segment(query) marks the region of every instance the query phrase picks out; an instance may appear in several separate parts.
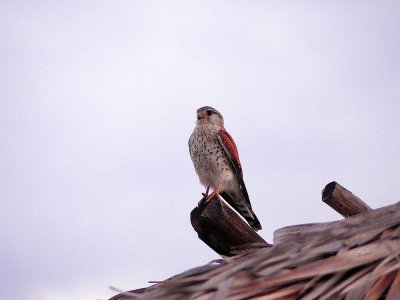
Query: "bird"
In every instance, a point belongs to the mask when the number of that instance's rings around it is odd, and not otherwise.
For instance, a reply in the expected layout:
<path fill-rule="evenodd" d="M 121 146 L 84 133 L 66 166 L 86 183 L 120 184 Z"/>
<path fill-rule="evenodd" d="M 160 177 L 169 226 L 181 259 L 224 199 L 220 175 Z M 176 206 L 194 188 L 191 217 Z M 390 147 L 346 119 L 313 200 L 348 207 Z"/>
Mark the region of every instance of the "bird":
<path fill-rule="evenodd" d="M 217 110 L 210 106 L 203 106 L 197 110 L 197 118 L 196 125 L 188 141 L 190 156 L 201 184 L 207 189 L 199 203 L 199 205 L 206 203 L 215 196 L 220 199 L 219 195 L 244 218 L 255 231 L 263 229 L 260 223 L 252 208 L 247 190 L 243 178 L 243 173 L 236 144 L 233 139 L 224 126 L 224 120 L 222 114 Z M 212 193 L 208 194 L 210 188 L 214 189 Z"/>

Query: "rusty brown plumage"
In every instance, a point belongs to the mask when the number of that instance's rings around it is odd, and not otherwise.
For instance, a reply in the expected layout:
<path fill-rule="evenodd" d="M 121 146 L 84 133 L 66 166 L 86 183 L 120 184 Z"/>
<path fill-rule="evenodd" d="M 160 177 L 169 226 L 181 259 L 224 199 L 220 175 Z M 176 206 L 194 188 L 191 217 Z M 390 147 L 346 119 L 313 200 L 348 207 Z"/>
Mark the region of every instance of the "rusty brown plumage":
<path fill-rule="evenodd" d="M 238 213 L 244 217 L 251 227 L 257 230 L 261 229 L 261 225 L 257 217 L 253 211 L 245 184 L 243 178 L 243 173 L 236 144 L 231 136 L 224 127 L 224 121 L 221 113 L 208 105 L 197 110 L 197 121 L 195 129 L 189 139 L 189 147 L 190 155 L 194 165 L 195 170 L 201 182 L 208 190 L 210 187 L 214 189 L 213 193 L 220 194 Z M 206 193 L 206 201 L 212 198 Z"/>

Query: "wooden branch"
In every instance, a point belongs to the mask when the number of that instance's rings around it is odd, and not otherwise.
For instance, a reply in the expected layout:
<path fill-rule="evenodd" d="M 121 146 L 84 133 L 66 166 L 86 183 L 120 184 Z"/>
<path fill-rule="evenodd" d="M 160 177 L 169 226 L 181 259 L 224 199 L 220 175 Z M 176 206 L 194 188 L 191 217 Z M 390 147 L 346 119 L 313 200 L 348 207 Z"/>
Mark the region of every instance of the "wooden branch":
<path fill-rule="evenodd" d="M 357 214 L 362 212 L 366 212 L 372 210 L 369 206 L 358 197 L 346 189 L 336 182 L 332 181 L 334 182 L 327 184 L 322 193 L 322 201 L 326 203 L 344 217 L 349 217 Z"/>
<path fill-rule="evenodd" d="M 219 254 L 227 256 L 232 256 L 245 249 L 252 248 L 259 246 L 271 246 L 248 225 L 240 216 L 221 200 L 214 197 L 207 203 L 193 209 L 191 213 L 191 222 L 193 227 L 198 234 L 198 237 L 211 248 Z"/>
<path fill-rule="evenodd" d="M 346 189 L 336 182 L 332 182 L 327 184 L 322 193 L 322 200 L 343 216 L 346 218 L 363 212 L 371 211 L 372 209 L 358 197 Z M 284 227 L 275 231 L 273 239 L 274 244 L 278 244 L 289 241 L 303 243 L 313 238 L 312 233 L 321 231 L 334 224 L 340 223 L 342 221 L 333 221 L 335 222 L 316 223 L 296 225 Z"/>

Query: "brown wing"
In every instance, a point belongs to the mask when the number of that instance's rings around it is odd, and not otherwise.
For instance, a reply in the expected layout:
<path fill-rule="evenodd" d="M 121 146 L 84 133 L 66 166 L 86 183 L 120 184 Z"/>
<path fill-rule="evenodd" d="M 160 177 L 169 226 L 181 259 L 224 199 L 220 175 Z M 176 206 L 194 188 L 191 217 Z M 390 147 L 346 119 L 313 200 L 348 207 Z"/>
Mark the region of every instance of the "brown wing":
<path fill-rule="evenodd" d="M 219 142 L 224 150 L 232 165 L 239 183 L 239 186 L 247 205 L 247 209 L 237 203 L 234 199 L 232 199 L 228 193 L 224 191 L 220 193 L 225 200 L 237 211 L 244 217 L 253 229 L 258 230 L 262 229 L 261 225 L 257 217 L 253 211 L 247 191 L 246 187 L 243 180 L 243 174 L 236 145 L 235 144 L 232 137 L 230 135 L 225 129 L 221 129 L 218 133 L 218 138 Z"/>
<path fill-rule="evenodd" d="M 250 208 L 251 208 L 251 206 L 249 198 L 243 179 L 243 174 L 241 164 L 239 158 L 239 156 L 236 145 L 231 136 L 225 129 L 222 129 L 218 131 L 218 139 L 221 145 L 225 151 L 235 171 L 238 181 L 240 185 L 240 188 Z"/>
<path fill-rule="evenodd" d="M 233 139 L 229 133 L 224 129 L 222 129 L 218 131 L 218 137 L 219 141 L 223 147 L 232 163 L 233 163 L 235 167 L 237 167 L 241 168 L 240 159 L 239 161 L 239 156 L 236 145 Z"/>

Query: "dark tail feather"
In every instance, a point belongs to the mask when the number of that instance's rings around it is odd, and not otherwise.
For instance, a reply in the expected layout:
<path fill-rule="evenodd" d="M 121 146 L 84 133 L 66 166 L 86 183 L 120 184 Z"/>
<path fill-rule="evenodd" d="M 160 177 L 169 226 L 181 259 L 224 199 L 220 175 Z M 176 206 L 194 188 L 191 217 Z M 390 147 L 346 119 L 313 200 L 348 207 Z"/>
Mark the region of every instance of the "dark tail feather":
<path fill-rule="evenodd" d="M 263 229 L 257 217 L 251 208 L 252 207 L 247 207 L 247 205 L 242 205 L 238 204 L 225 192 L 221 192 L 220 194 L 232 208 L 233 208 L 244 218 L 255 231 Z"/>
<path fill-rule="evenodd" d="M 253 211 L 251 211 L 253 216 L 252 220 L 251 220 L 247 218 L 245 218 L 246 220 L 255 231 L 261 230 L 262 228 L 262 227 L 257 217 Z"/>

